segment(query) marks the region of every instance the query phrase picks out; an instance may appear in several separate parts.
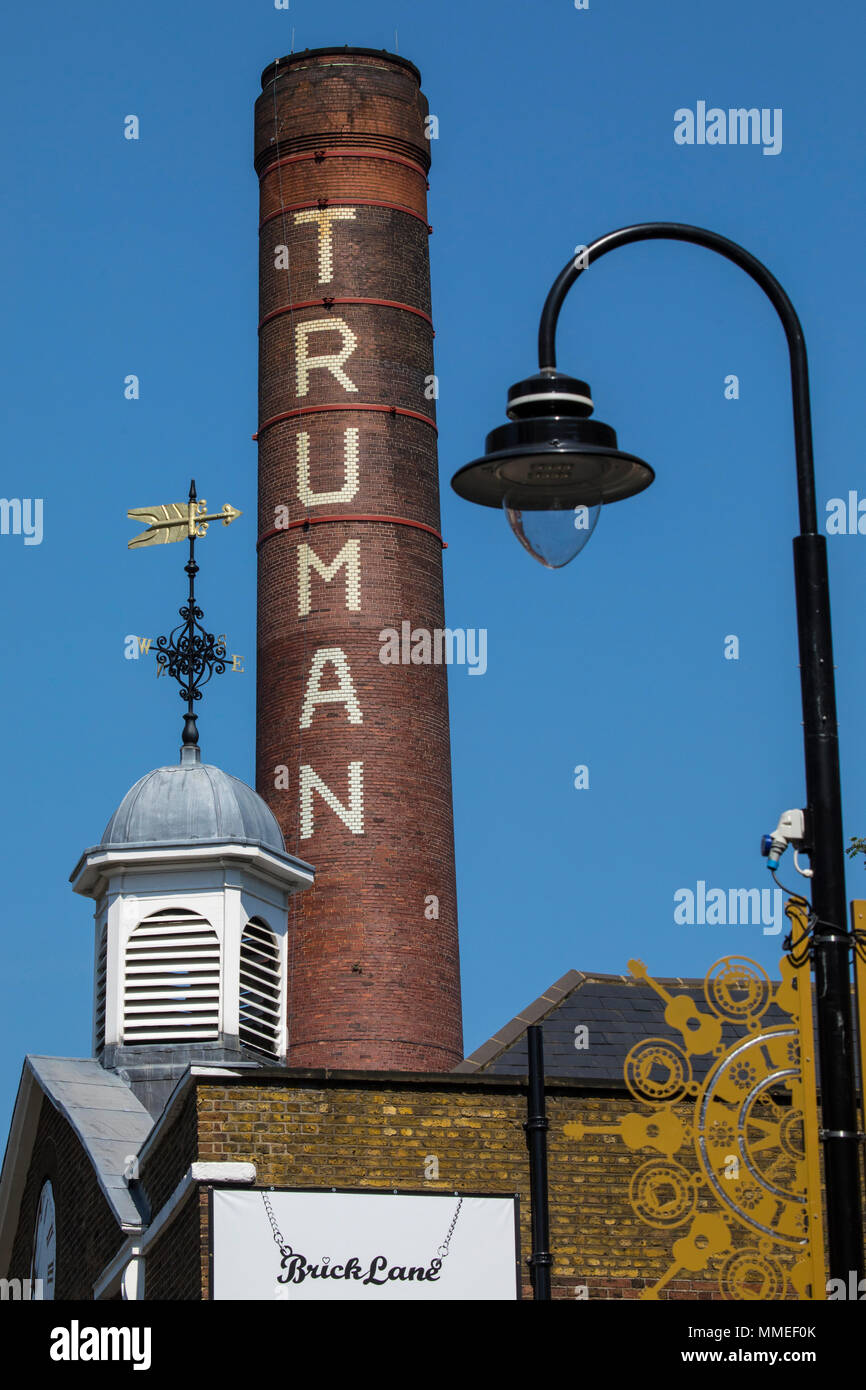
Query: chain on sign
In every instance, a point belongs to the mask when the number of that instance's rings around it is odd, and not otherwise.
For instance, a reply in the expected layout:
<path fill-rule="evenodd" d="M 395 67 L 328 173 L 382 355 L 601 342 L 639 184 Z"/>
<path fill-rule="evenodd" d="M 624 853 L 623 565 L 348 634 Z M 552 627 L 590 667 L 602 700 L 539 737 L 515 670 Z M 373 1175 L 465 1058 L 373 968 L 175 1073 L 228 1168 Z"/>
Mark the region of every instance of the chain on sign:
<path fill-rule="evenodd" d="M 661 1232 L 676 1232 L 669 1269 L 640 1297 L 654 1300 L 675 1276 L 713 1268 L 724 1299 L 776 1301 L 792 1294 L 801 1300 L 825 1298 L 825 1289 L 811 984 L 807 956 L 797 957 L 796 947 L 807 938 L 806 904 L 795 899 L 786 906 L 796 946 L 780 962 L 781 983 L 774 986 L 761 966 L 744 956 L 723 957 L 712 966 L 704 981 L 705 1010 L 689 994 L 672 994 L 650 977 L 641 961 L 629 961 L 630 974 L 651 986 L 665 1001 L 665 1023 L 682 1034 L 682 1044 L 663 1037 L 645 1038 L 629 1051 L 623 1073 L 630 1094 L 645 1108 L 627 1114 L 614 1126 L 566 1123 L 565 1134 L 578 1140 L 589 1134 L 618 1134 L 630 1150 L 653 1150 L 658 1156 L 642 1163 L 631 1177 L 630 1206 L 641 1221 Z M 704 1079 L 696 1079 L 693 1058 L 707 1058 L 697 1069 Z M 682 1161 L 690 1151 L 694 1162 L 688 1167 Z M 772 1005 L 774 1022 L 766 1022 Z"/>
<path fill-rule="evenodd" d="M 300 1284 L 308 1278 L 321 1279 L 355 1280 L 364 1285 L 382 1286 L 394 1281 L 437 1282 L 441 1275 L 444 1260 L 448 1257 L 451 1242 L 464 1200 L 459 1197 L 447 1232 L 434 1257 L 425 1265 L 401 1265 L 392 1263 L 385 1254 L 378 1254 L 365 1264 L 353 1255 L 338 1263 L 325 1254 L 317 1263 L 310 1263 L 303 1254 L 294 1250 L 282 1235 L 268 1193 L 262 1190 L 262 1198 L 274 1241 L 280 1252 L 280 1274 L 276 1277 L 279 1285 Z"/>

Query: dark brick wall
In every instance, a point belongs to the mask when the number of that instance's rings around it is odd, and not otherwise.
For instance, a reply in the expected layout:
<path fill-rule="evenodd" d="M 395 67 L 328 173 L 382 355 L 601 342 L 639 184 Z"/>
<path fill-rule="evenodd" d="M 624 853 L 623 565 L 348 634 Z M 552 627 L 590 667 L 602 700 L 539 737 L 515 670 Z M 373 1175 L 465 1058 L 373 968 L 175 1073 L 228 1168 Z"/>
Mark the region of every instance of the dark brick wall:
<path fill-rule="evenodd" d="M 196 1301 L 201 1299 L 203 1290 L 202 1243 L 205 1244 L 205 1274 L 207 1269 L 206 1250 L 207 1233 L 202 1224 L 202 1215 L 208 1198 L 205 1191 L 193 1191 L 165 1232 L 147 1249 L 145 1295 L 148 1300 Z"/>
<path fill-rule="evenodd" d="M 198 1141 L 197 1137 L 196 1100 L 194 1090 L 189 1090 L 154 1147 L 149 1151 L 140 1165 L 140 1179 L 150 1205 L 152 1214 L 156 1215 L 172 1194 L 197 1156 Z"/>
<path fill-rule="evenodd" d="M 289 849 L 316 866 L 317 884 L 293 904 L 289 991 L 289 1065 L 443 1071 L 462 1059 L 462 1046 L 446 666 L 381 664 L 379 632 L 404 622 L 431 632 L 445 627 L 441 545 L 431 533 L 390 523 L 345 520 L 271 532 L 287 520 L 368 515 L 402 518 L 440 529 L 434 402 L 427 380 L 434 373 L 426 200 L 429 143 L 423 129 L 428 108 L 411 65 L 376 55 L 333 52 L 286 58 L 267 72 L 256 108 L 256 165 L 261 177 L 260 318 L 260 359 L 257 787 L 280 821 Z M 304 393 L 297 378 L 297 329 L 313 320 L 345 324 L 357 342 L 342 368 L 357 391 L 348 391 L 329 370 L 313 369 Z M 342 651 L 362 718 L 351 723 L 346 702 L 317 703 L 305 728 L 300 719 L 317 652 Z M 363 831 L 356 834 L 314 790 L 312 835 L 300 824 L 300 768 L 310 766 L 344 807 L 349 807 L 349 763 L 362 763 Z M 311 569 L 308 614 L 299 612 L 299 552 L 306 545 L 328 566 L 348 541 L 359 546 L 360 593 L 349 598 L 345 566 L 329 582 Z M 305 435 L 312 493 L 339 492 L 344 485 L 347 430 L 358 443 L 358 488 L 346 501 L 318 502 L 299 486 L 298 441 Z M 320 264 L 319 226 L 295 217 L 325 207 L 354 210 L 353 219 L 332 222 L 330 266 Z M 311 355 L 336 354 L 344 340 L 342 329 L 310 334 Z M 336 690 L 339 669 L 331 659 L 321 668 L 320 691 Z M 427 897 L 439 899 L 438 920 L 424 917 Z M 268 424 L 276 416 L 304 407 L 305 414 Z M 385 300 L 390 304 L 339 303 L 346 298 Z M 279 264 L 281 245 L 289 249 L 288 269 Z M 389 407 L 385 412 L 358 410 L 359 404 Z"/>
<path fill-rule="evenodd" d="M 55 1297 L 61 1300 L 90 1300 L 93 1296 L 93 1283 L 122 1244 L 122 1233 L 97 1181 L 92 1167 L 74 1131 L 49 1101 L 43 1100 L 30 1168 L 24 1189 L 8 1277 L 25 1279 L 30 1277 L 33 1239 L 40 1192 L 44 1181 L 50 1179 L 54 1192 L 57 1229 L 57 1255 Z"/>

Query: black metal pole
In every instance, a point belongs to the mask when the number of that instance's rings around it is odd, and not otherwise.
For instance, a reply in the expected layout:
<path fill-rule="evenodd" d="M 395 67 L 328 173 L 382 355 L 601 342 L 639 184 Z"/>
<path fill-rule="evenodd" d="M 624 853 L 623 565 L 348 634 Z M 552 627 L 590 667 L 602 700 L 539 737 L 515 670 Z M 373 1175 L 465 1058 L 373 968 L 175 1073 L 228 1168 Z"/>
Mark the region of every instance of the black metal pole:
<path fill-rule="evenodd" d="M 542 369 L 555 367 L 555 330 L 563 299 L 584 268 L 611 250 L 633 242 L 660 239 L 683 241 L 713 250 L 740 266 L 765 291 L 782 323 L 789 347 L 800 525 L 800 535 L 793 541 L 804 736 L 806 795 L 812 830 L 811 861 L 814 872 L 812 906 L 816 920 L 812 946 L 815 972 L 830 1277 L 847 1281 L 851 1270 L 864 1277 L 858 1128 L 855 1086 L 855 1050 L 849 956 L 852 940 L 847 921 L 840 777 L 826 539 L 818 533 L 812 443 L 807 355 L 801 323 L 786 293 L 765 266 L 741 246 L 707 229 L 676 223 L 646 223 L 620 229 L 598 239 L 560 272 L 545 301 L 539 329 L 539 362 Z"/>
<path fill-rule="evenodd" d="M 549 1209 L 547 1163 L 547 1132 L 549 1125 L 546 1115 L 544 1080 L 543 1035 L 541 1025 L 530 1025 L 527 1030 L 529 1084 L 527 1102 L 527 1120 L 524 1126 L 529 1153 L 532 1248 L 528 1261 L 534 1301 L 551 1300 L 551 1278 L 552 1256 L 549 1251 Z"/>
<path fill-rule="evenodd" d="M 196 620 L 199 615 L 195 599 L 195 577 L 199 568 L 195 560 L 195 544 L 196 534 L 194 530 L 189 539 L 189 558 L 184 570 L 189 578 L 189 594 L 187 602 L 187 616 L 185 644 L 185 651 L 189 661 L 189 675 L 187 708 L 182 735 L 182 745 L 198 745 L 197 716 L 194 711 L 193 697 L 196 685 L 195 652 L 195 628 Z M 194 479 L 190 482 L 189 502 L 193 504 L 198 500 Z"/>
<path fill-rule="evenodd" d="M 814 870 L 812 907 L 817 919 L 813 937 L 825 1171 L 830 1278 L 846 1278 L 856 1270 L 858 1282 L 863 1276 L 863 1249 L 860 1198 L 860 1141 L 858 1135 L 855 1083 L 856 1040 L 853 1027 L 846 904 L 840 776 L 826 542 L 821 535 L 800 535 L 793 540 L 799 641 L 807 794 L 813 829 L 811 861 Z"/>

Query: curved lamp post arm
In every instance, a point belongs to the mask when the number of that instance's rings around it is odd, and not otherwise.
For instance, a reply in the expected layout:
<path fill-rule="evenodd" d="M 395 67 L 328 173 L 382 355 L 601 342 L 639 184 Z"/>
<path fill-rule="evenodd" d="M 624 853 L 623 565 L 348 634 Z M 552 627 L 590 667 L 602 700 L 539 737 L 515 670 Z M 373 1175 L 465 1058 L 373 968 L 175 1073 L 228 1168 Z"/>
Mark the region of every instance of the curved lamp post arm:
<path fill-rule="evenodd" d="M 596 240 L 562 270 L 546 298 L 539 327 L 539 362 L 541 370 L 556 368 L 555 332 L 564 297 L 586 267 L 615 248 L 644 240 L 680 240 L 713 250 L 740 267 L 759 285 L 774 306 L 785 331 L 790 355 L 800 524 L 800 534 L 793 542 L 797 611 L 807 800 L 812 819 L 813 915 L 816 920 L 812 943 L 816 983 L 830 1274 L 847 1280 L 849 1271 L 863 1272 L 860 1184 L 860 1148 L 854 1078 L 855 1037 L 853 1029 L 845 880 L 840 777 L 826 541 L 817 526 L 807 355 L 802 327 L 788 295 L 766 267 L 740 245 L 704 228 L 675 223 L 644 223 L 616 230 Z"/>
<path fill-rule="evenodd" d="M 737 243 L 707 229 L 686 224 L 660 222 L 638 224 L 613 231 L 597 239 L 580 256 L 581 266 L 572 260 L 564 267 L 553 284 L 543 307 L 539 329 L 539 365 L 542 370 L 556 367 L 555 338 L 557 322 L 565 296 L 586 267 L 617 247 L 648 240 L 670 240 L 686 242 L 714 251 L 740 267 L 759 285 L 773 305 L 782 323 L 789 347 L 793 404 L 800 526 L 800 534 L 817 534 L 817 526 L 807 354 L 802 326 L 791 302 L 781 285 L 762 263 Z"/>

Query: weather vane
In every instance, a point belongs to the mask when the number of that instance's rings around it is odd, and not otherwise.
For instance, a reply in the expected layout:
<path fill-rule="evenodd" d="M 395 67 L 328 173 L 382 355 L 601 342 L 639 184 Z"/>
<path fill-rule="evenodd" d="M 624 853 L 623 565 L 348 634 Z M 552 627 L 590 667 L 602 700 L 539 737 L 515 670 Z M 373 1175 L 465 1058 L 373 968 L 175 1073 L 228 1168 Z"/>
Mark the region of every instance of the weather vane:
<path fill-rule="evenodd" d="M 168 504 L 152 507 L 130 509 L 127 514 L 130 519 L 148 522 L 147 529 L 128 542 L 129 549 L 189 539 L 189 559 L 184 568 L 189 578 L 189 594 L 186 603 L 178 610 L 183 621 L 167 636 L 158 636 L 155 649 L 157 663 L 180 684 L 180 696 L 188 703 L 181 742 L 185 746 L 198 746 L 197 718 L 192 705 L 202 698 L 202 687 L 213 675 L 225 673 L 227 652 L 223 639 L 218 639 L 202 626 L 203 610 L 196 604 L 194 586 L 199 567 L 195 560 L 195 542 L 206 535 L 209 522 L 219 520 L 228 525 L 243 513 L 228 504 L 219 512 L 208 515 L 206 502 L 197 500 L 195 483 L 192 479 L 187 503 Z"/>

